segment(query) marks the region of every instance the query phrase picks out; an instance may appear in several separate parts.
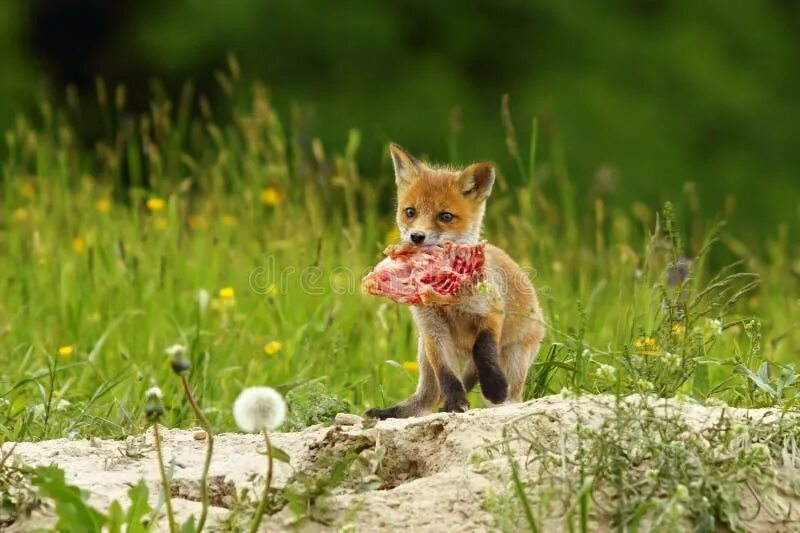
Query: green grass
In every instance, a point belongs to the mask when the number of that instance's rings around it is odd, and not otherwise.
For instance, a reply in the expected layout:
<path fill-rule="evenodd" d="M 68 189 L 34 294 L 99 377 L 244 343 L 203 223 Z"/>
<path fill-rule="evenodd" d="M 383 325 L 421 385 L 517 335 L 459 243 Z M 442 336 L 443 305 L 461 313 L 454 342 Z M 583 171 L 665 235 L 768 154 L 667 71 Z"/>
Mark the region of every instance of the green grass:
<path fill-rule="evenodd" d="M 358 169 L 359 132 L 351 131 L 346 147 L 327 147 L 298 118 L 284 125 L 261 87 L 238 87 L 235 74 L 218 74 L 233 96 L 230 110 L 211 110 L 188 90 L 174 103 L 155 92 L 150 114 L 137 118 L 124 111 L 124 90 L 110 96 L 99 86 L 108 136 L 93 147 L 80 146 L 69 124 L 81 110 L 43 105 L 40 117 L 21 119 L 6 135 L 0 194 L 0 440 L 67 436 L 123 436 L 143 430 L 144 391 L 154 382 L 163 388 L 168 426 L 197 426 L 163 350 L 174 343 L 187 344 L 192 364 L 190 381 L 215 430 L 234 430 L 230 407 L 243 386 L 265 384 L 286 392 L 314 381 L 322 384 L 327 393 L 355 410 L 399 400 L 413 392 L 417 376 L 400 363 L 415 360 L 415 334 L 407 311 L 397 304 L 362 295 L 358 283 L 391 238 L 394 186 L 388 163 L 382 176 L 360 176 Z M 573 189 L 558 143 L 544 137 L 517 143 L 508 111 L 503 116 L 517 168 L 499 168 L 499 181 L 488 207 L 486 235 L 534 273 L 549 331 L 538 363 L 531 371 L 529 395 L 558 393 L 563 387 L 592 392 L 654 391 L 668 396 L 676 392 L 745 406 L 793 402 L 797 392 L 791 382 L 777 395 L 775 382 L 796 358 L 800 341 L 795 326 L 800 316 L 797 251 L 784 227 L 760 243 L 745 243 L 730 235 L 697 205 L 690 186 L 674 198 L 675 211 L 637 204 L 620 206 L 611 198 Z M 695 268 L 683 283 L 669 284 L 669 273 L 684 256 L 695 258 Z M 720 272 L 727 260 L 741 262 Z M 768 250 L 763 258 L 749 250 Z M 476 392 L 471 404 L 482 404 Z"/>

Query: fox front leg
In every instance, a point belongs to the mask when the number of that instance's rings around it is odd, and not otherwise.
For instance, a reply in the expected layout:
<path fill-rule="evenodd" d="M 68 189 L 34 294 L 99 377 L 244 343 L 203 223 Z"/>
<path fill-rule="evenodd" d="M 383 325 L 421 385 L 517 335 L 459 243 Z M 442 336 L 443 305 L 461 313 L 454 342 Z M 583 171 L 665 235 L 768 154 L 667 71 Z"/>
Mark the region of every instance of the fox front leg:
<path fill-rule="evenodd" d="M 435 373 L 443 403 L 442 412 L 465 412 L 470 408 L 464 386 L 454 370 L 450 366 L 447 359 L 448 355 L 447 350 L 449 343 L 443 342 L 443 339 L 426 336 L 424 339 L 425 351 L 429 363 Z"/>
<path fill-rule="evenodd" d="M 420 416 L 430 413 L 431 409 L 438 403 L 440 397 L 439 386 L 434 371 L 429 362 L 425 352 L 424 342 L 420 338 L 418 346 L 419 381 L 416 392 L 405 400 L 393 406 L 386 408 L 371 408 L 365 413 L 366 417 L 381 419 L 394 418 L 406 418 L 414 416 Z"/>
<path fill-rule="evenodd" d="M 499 343 L 502 321 L 502 314 L 492 314 L 484 321 L 473 345 L 473 362 L 476 368 L 478 379 L 480 383 L 483 396 L 493 404 L 503 403 L 508 398 L 509 388 L 509 382 L 500 364 Z"/>

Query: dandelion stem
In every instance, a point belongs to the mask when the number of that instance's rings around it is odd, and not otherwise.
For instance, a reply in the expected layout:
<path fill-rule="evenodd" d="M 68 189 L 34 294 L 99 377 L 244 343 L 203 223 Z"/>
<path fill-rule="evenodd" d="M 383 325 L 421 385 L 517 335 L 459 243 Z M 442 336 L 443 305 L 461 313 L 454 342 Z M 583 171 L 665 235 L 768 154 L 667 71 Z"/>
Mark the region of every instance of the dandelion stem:
<path fill-rule="evenodd" d="M 213 451 L 213 436 L 210 424 L 208 420 L 196 402 L 185 374 L 180 374 L 181 379 L 185 393 L 190 405 L 198 418 L 202 427 L 206 433 L 207 439 L 207 445 L 204 465 L 200 481 L 200 491 L 202 508 L 197 527 L 198 532 L 202 531 L 207 518 L 209 504 L 208 491 L 208 477 Z"/>
<path fill-rule="evenodd" d="M 167 475 L 164 463 L 161 441 L 157 422 L 153 424 L 154 444 L 157 454 L 160 474 L 167 512 L 170 533 L 177 533 L 177 528 L 172 506 Z"/>
<path fill-rule="evenodd" d="M 265 511 L 270 492 L 273 468 L 273 458 L 272 447 L 267 430 L 263 430 L 263 434 L 265 442 L 268 459 L 268 466 L 264 492 L 252 521 L 250 531 L 251 533 L 255 533 L 258 529 Z"/>

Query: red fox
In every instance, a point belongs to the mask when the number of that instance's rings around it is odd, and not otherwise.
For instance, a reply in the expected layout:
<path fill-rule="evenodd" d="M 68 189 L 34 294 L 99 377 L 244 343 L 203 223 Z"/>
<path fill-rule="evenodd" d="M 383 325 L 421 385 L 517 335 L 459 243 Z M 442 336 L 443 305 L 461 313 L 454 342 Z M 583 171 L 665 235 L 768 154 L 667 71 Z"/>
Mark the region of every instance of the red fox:
<path fill-rule="evenodd" d="M 476 291 L 457 304 L 446 306 L 412 306 L 411 311 L 419 333 L 418 352 L 419 380 L 416 392 L 409 398 L 391 407 L 369 409 L 365 416 L 380 418 L 403 418 L 428 414 L 439 402 L 447 412 L 463 412 L 469 408 L 467 393 L 480 381 L 483 397 L 493 404 L 521 401 L 528 370 L 540 347 L 545 331 L 541 310 L 533 284 L 519 266 L 500 248 L 487 244 L 485 250 L 486 283 L 483 290 Z M 486 203 L 495 181 L 495 172 L 491 162 L 477 162 L 461 170 L 436 167 L 417 160 L 395 143 L 390 148 L 397 187 L 397 223 L 402 241 L 418 245 L 441 244 L 450 241 L 460 244 L 477 244 L 480 238 Z M 458 378 L 460 362 L 464 362 L 463 377 Z"/>

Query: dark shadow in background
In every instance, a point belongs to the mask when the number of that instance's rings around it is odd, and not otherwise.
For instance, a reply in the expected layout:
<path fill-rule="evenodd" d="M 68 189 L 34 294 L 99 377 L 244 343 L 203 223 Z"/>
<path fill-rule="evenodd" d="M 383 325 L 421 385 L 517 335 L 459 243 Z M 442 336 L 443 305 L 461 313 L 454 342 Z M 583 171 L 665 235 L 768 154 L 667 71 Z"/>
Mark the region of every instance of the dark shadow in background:
<path fill-rule="evenodd" d="M 500 94 L 509 92 L 521 139 L 529 134 L 529 118 L 538 114 L 544 126 L 541 151 L 548 160 L 561 150 L 582 206 L 589 209 L 596 195 L 612 195 L 625 204 L 637 199 L 655 203 L 681 196 L 683 182 L 696 181 L 709 218 L 720 212 L 725 195 L 737 196 L 740 227 L 770 231 L 783 219 L 797 226 L 800 187 L 800 161 L 795 140 L 800 137 L 800 68 L 800 3 L 787 0 L 764 2 L 622 0 L 576 5 L 546 1 L 448 2 L 376 2 L 364 0 L 285 2 L 258 0 L 176 0 L 170 1 L 38 0 L 19 4 L 27 49 L 55 95 L 62 94 L 65 83 L 77 84 L 87 96 L 93 93 L 96 73 L 128 87 L 128 110 L 147 110 L 150 80 L 158 76 L 175 95 L 186 78 L 218 102 L 223 97 L 214 82 L 213 71 L 224 66 L 226 54 L 235 52 L 248 76 L 266 81 L 284 118 L 295 103 L 310 136 L 319 135 L 333 150 L 342 151 L 350 127 L 362 129 L 362 169 L 368 176 L 386 172 L 380 150 L 388 140 L 397 140 L 416 153 L 426 153 L 438 160 L 449 160 L 450 114 L 455 105 L 463 109 L 458 159 L 494 158 L 512 179 L 513 167 L 507 156 L 499 113 Z M 102 131 L 87 110 L 81 129 L 88 145 Z M 545 191 L 559 194 L 544 166 Z M 81 105 L 91 106 L 92 97 L 84 97 Z M 0 104 L 20 107 L 19 100 Z"/>

